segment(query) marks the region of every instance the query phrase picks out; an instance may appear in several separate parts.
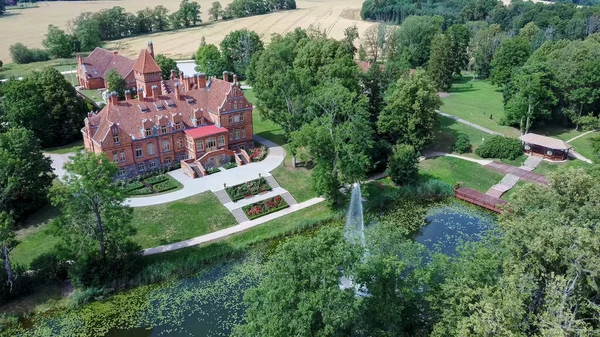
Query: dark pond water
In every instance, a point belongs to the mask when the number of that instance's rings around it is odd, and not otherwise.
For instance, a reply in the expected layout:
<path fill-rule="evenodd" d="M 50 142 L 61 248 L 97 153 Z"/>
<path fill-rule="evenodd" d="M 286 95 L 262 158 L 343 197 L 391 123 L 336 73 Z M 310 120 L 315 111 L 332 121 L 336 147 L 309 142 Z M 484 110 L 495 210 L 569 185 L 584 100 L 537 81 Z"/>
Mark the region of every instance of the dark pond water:
<path fill-rule="evenodd" d="M 106 336 L 111 337 L 144 337 L 173 336 L 177 337 L 190 336 L 198 337 L 229 336 L 234 326 L 244 322 L 243 293 L 256 283 L 261 272 L 260 257 L 251 257 L 215 267 L 196 276 L 178 282 L 172 285 L 154 290 L 147 294 L 147 306 L 134 315 L 135 319 L 134 327 L 129 329 L 111 329 Z M 438 250 L 443 253 L 452 255 L 462 240 L 478 240 L 481 234 L 495 226 L 494 217 L 484 212 L 459 203 L 432 207 L 428 212 L 427 217 L 428 223 L 414 239 L 430 249 Z M 56 318 L 50 335 L 65 335 L 65 326 L 63 322 L 70 319 Z"/>

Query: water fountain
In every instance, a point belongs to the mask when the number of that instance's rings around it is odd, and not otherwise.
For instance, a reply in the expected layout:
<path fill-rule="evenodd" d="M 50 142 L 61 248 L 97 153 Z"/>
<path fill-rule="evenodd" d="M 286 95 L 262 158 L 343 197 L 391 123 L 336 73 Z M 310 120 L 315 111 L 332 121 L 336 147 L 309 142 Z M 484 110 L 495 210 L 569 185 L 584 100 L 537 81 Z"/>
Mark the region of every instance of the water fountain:
<path fill-rule="evenodd" d="M 360 183 L 356 183 L 353 188 L 345 226 L 345 238 L 352 244 L 365 246 L 364 222 L 361 190 Z M 368 296 L 367 289 L 360 285 L 353 282 L 353 278 L 351 275 L 347 277 L 343 275 L 340 279 L 340 288 L 345 289 L 354 288 L 357 296 Z"/>

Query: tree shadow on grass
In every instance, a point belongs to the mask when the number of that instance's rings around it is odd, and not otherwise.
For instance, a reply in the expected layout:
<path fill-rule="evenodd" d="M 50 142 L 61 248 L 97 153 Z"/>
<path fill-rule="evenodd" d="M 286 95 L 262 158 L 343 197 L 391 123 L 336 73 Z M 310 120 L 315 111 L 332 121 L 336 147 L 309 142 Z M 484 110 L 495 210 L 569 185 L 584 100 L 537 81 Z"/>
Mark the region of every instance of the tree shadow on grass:
<path fill-rule="evenodd" d="M 449 118 L 438 118 L 438 126 L 435 131 L 434 138 L 431 144 L 422 151 L 423 153 L 428 152 L 441 152 L 452 153 L 455 142 L 459 135 L 464 134 L 451 128 L 450 126 L 459 122 Z M 469 153 L 473 151 L 471 150 Z"/>
<path fill-rule="evenodd" d="M 270 131 L 262 131 L 264 132 L 256 133 L 256 135 L 257 135 L 273 142 L 281 146 L 287 144 L 287 140 L 285 138 L 282 134 L 276 134 Z"/>

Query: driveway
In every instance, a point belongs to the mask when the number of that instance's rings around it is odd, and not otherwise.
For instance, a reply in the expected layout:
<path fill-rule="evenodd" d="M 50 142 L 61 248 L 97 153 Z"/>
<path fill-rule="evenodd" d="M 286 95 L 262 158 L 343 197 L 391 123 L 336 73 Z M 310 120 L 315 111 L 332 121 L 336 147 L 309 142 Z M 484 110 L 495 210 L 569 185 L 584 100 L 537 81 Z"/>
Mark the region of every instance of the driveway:
<path fill-rule="evenodd" d="M 51 159 L 52 163 L 51 165 L 54 172 L 57 176 L 61 181 L 63 177 L 66 173 L 64 169 L 64 164 L 69 161 L 69 157 L 75 155 L 75 153 L 57 154 L 44 153 L 44 156 L 45 155 Z"/>
<path fill-rule="evenodd" d="M 230 186 L 243 183 L 250 180 L 257 179 L 260 175 L 265 176 L 269 176 L 271 171 L 278 167 L 284 160 L 286 153 L 282 147 L 268 140 L 254 134 L 254 140 L 258 141 L 269 148 L 269 155 L 262 161 L 248 164 L 214 174 L 199 178 L 193 179 L 183 173 L 182 169 L 175 170 L 167 173 L 183 185 L 182 189 L 169 193 L 153 196 L 130 198 L 124 202 L 132 207 L 139 207 L 157 205 L 183 199 L 195 195 L 208 191 L 216 191 L 224 189 L 224 183 Z"/>

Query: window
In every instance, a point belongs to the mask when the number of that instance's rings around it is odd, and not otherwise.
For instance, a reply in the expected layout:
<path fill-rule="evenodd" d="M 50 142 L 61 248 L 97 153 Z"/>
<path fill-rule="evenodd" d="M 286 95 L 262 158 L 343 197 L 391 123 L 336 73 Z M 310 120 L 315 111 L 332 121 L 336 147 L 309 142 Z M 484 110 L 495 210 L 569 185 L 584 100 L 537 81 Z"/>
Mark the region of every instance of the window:
<path fill-rule="evenodd" d="M 244 139 L 246 138 L 246 134 L 245 129 L 241 129 L 241 138 Z"/>
<path fill-rule="evenodd" d="M 234 101 L 234 110 L 237 110 L 238 108 L 238 102 L 236 101 Z"/>
<path fill-rule="evenodd" d="M 165 158 L 165 162 L 166 164 L 170 164 L 171 162 L 171 158 Z"/>
<path fill-rule="evenodd" d="M 113 162 L 117 163 L 118 161 L 118 154 L 117 152 L 113 152 Z"/>
<path fill-rule="evenodd" d="M 210 138 L 209 137 L 206 141 L 206 147 L 209 148 L 214 148 L 216 145 L 216 141 L 214 137 Z"/>
<path fill-rule="evenodd" d="M 180 122 L 176 122 L 174 125 L 174 129 L 176 130 L 180 130 L 181 128 L 181 124 Z"/>
<path fill-rule="evenodd" d="M 229 134 L 229 140 L 232 141 L 234 136 L 234 132 L 232 131 L 230 131 Z"/>
<path fill-rule="evenodd" d="M 120 160 L 121 162 L 125 162 L 126 160 L 125 152 L 121 151 L 120 154 Z"/>
<path fill-rule="evenodd" d="M 240 131 L 241 130 L 237 129 L 235 131 L 235 138 L 236 140 L 240 139 Z"/>
<path fill-rule="evenodd" d="M 230 115 L 228 118 L 230 124 L 233 123 L 233 116 Z"/>
<path fill-rule="evenodd" d="M 114 143 L 117 144 L 119 143 L 119 137 L 118 135 L 114 135 L 113 138 Z"/>
<path fill-rule="evenodd" d="M 163 152 L 167 152 L 170 151 L 171 147 L 170 149 L 170 144 L 169 140 L 163 140 L 162 143 L 162 150 Z"/>
<path fill-rule="evenodd" d="M 149 167 L 151 168 L 155 168 L 156 166 L 156 162 L 150 162 Z"/>
<path fill-rule="evenodd" d="M 243 122 L 244 120 L 244 114 L 240 114 L 239 119 L 240 117 L 240 122 Z"/>
<path fill-rule="evenodd" d="M 138 166 L 138 170 L 140 171 L 144 171 L 145 169 L 145 165 L 143 164 L 139 164 Z"/>
<path fill-rule="evenodd" d="M 161 134 L 166 134 L 167 132 L 167 126 L 161 126 Z"/>
<path fill-rule="evenodd" d="M 234 117 L 234 121 L 235 123 L 239 123 L 240 122 L 240 118 L 239 115 L 235 115 Z"/>
<path fill-rule="evenodd" d="M 117 176 L 121 176 L 125 175 L 125 171 L 121 169 L 122 170 L 118 170 L 117 172 Z"/>
<path fill-rule="evenodd" d="M 136 148 L 136 158 L 142 158 L 143 156 L 143 152 L 141 147 L 137 147 L 139 148 Z"/>
<path fill-rule="evenodd" d="M 222 135 L 218 137 L 218 145 L 220 146 L 224 146 L 225 144 L 225 137 Z"/>
<path fill-rule="evenodd" d="M 145 136 L 147 137 L 152 136 L 152 130 L 151 128 L 147 128 L 146 130 L 145 128 Z"/>
<path fill-rule="evenodd" d="M 153 143 L 149 143 L 148 146 L 148 155 L 153 155 L 155 154 L 154 145 Z"/>
<path fill-rule="evenodd" d="M 181 137 L 180 136 L 177 140 L 177 144 L 178 148 L 182 148 L 183 146 L 183 138 Z"/>
<path fill-rule="evenodd" d="M 197 141 L 196 140 L 196 145 L 197 151 L 201 151 L 204 150 L 204 142 L 201 140 Z"/>

